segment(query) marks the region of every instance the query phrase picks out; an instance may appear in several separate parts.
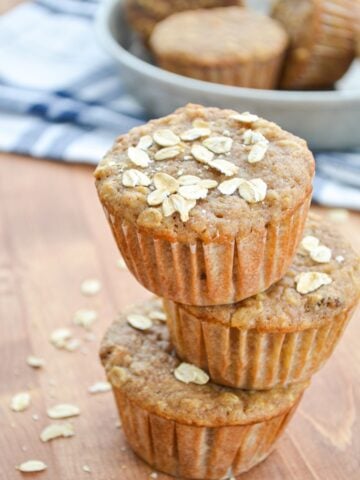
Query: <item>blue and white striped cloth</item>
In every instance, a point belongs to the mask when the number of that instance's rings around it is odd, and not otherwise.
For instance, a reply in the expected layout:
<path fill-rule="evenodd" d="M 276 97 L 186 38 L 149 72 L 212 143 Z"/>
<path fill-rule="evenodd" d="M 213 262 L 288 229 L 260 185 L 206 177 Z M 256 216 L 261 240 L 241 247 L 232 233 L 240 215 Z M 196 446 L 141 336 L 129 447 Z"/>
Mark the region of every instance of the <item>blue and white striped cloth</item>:
<path fill-rule="evenodd" d="M 92 21 L 97 4 L 96 0 L 39 0 L 32 3 L 22 4 L 0 18 L 0 150 L 76 162 L 96 162 L 110 146 L 115 137 L 143 121 L 145 113 L 133 98 L 127 95 L 120 84 L 118 72 L 108 57 L 97 44 Z"/>
<path fill-rule="evenodd" d="M 92 21 L 98 0 L 38 0 L 31 3 L 22 4 L 0 18 L 0 150 L 71 162 L 96 163 L 110 146 L 116 136 L 145 121 L 146 114 L 137 102 L 123 90 L 116 67 L 97 44 Z M 315 183 L 315 200 L 326 205 L 360 209 L 360 153 L 338 154 L 333 153 L 317 155 L 318 173 Z"/>

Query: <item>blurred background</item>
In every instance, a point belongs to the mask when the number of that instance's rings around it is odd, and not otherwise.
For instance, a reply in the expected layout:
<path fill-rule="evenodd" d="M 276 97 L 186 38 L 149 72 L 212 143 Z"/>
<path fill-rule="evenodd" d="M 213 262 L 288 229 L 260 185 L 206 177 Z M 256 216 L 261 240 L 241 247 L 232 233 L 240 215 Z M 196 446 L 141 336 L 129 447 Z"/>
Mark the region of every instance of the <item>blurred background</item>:
<path fill-rule="evenodd" d="M 22 154 L 61 161 L 95 164 L 111 145 L 115 137 L 150 118 L 168 113 L 189 101 L 234 108 L 240 111 L 251 111 L 277 122 L 283 127 L 305 138 L 315 152 L 317 160 L 314 201 L 326 206 L 360 209 L 360 69 L 354 47 L 351 59 L 336 83 L 315 90 L 310 87 L 302 90 L 257 89 L 235 85 L 222 85 L 179 75 L 156 66 L 154 58 L 149 52 L 149 41 L 142 29 L 146 19 L 151 18 L 154 24 L 172 12 L 157 12 L 164 2 L 145 2 L 141 0 L 39 0 L 31 2 L 3 0 L 0 5 L 3 12 L 0 21 L 0 151 Z M 264 12 L 271 13 L 271 1 L 262 0 L 246 2 L 246 7 Z M 185 8 L 174 1 L 174 11 Z M 136 9 L 135 21 L 131 14 L 132 8 Z M 157 4 L 156 15 L 150 10 Z"/>

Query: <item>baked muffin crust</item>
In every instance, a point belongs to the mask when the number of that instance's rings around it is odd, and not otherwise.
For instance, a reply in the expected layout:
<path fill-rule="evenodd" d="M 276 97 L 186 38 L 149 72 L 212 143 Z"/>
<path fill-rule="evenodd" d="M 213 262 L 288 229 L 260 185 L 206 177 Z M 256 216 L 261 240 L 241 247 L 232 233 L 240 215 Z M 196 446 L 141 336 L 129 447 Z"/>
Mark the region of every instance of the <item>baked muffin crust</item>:
<path fill-rule="evenodd" d="M 269 222 L 275 222 L 294 211 L 311 192 L 311 184 L 314 171 L 314 160 L 304 141 L 283 130 L 273 123 L 247 115 L 243 116 L 244 121 L 239 121 L 237 112 L 189 104 L 170 115 L 133 129 L 126 135 L 121 135 L 95 171 L 96 183 L 100 199 L 109 214 L 122 218 L 154 236 L 178 241 L 215 240 L 220 242 L 224 239 L 246 236 L 252 229 L 261 229 Z M 153 182 L 155 174 L 164 173 L 176 179 L 189 175 L 212 182 L 217 187 L 206 188 L 206 196 L 191 202 L 194 206 L 188 211 L 189 219 L 183 222 L 177 211 L 165 217 L 163 202 L 158 205 L 149 205 L 149 197 L 156 189 Z M 235 178 L 248 180 L 259 179 L 266 184 L 265 199 L 252 203 L 244 199 L 236 188 L 232 194 L 224 194 L 218 189 L 222 183 Z M 142 181 L 142 185 L 131 187 L 124 185 L 124 174 L 130 169 L 139 171 L 147 176 L 149 181 Z M 226 153 L 214 153 L 203 145 L 215 137 L 232 146 L 223 148 Z M 225 160 L 227 169 L 233 168 L 234 174 L 227 175 L 212 166 L 214 160 Z M 249 157 L 256 146 L 265 149 L 260 161 L 250 164 Z M 194 158 L 194 148 L 206 153 L 214 159 L 207 163 Z M 174 157 L 163 160 L 154 160 L 167 148 L 175 152 Z M 134 146 L 141 163 L 145 159 L 144 167 L 134 164 L 129 155 L 133 157 Z M 191 141 L 180 139 L 189 137 L 194 130 L 207 133 Z M 164 145 L 160 145 L 153 139 L 164 134 L 165 129 L 170 139 L 160 141 Z M 147 141 L 152 144 L 142 151 L 138 145 Z"/>
<path fill-rule="evenodd" d="M 281 66 L 287 43 L 287 35 L 284 29 L 275 21 L 268 17 L 247 9 L 239 7 L 227 7 L 205 10 L 200 10 L 183 12 L 172 15 L 156 25 L 149 42 L 158 64 L 165 69 L 183 75 L 207 81 L 252 88 L 276 88 Z"/>
<path fill-rule="evenodd" d="M 253 11 L 238 7 L 230 7 L 207 10 L 189 11 L 171 16 L 157 26 L 152 36 L 150 43 L 154 52 L 164 58 L 176 60 L 176 62 L 185 64 L 189 62 L 203 66 L 211 66 L 219 63 L 223 65 L 255 59 L 263 60 L 282 53 L 287 43 L 287 35 L 278 23 L 264 16 Z"/>
<path fill-rule="evenodd" d="M 115 388 L 119 388 L 131 401 L 150 412 L 167 419 L 172 419 L 182 424 L 213 427 L 224 425 L 245 425 L 283 414 L 296 402 L 307 384 L 302 384 L 284 389 L 274 389 L 268 392 L 245 391 L 221 386 L 209 382 L 203 385 L 181 383 L 174 375 L 174 371 L 180 364 L 169 341 L 167 328 L 163 321 L 154 319 L 151 328 L 141 332 L 127 324 L 127 316 L 135 314 L 146 315 L 160 310 L 159 301 L 156 299 L 130 309 L 125 313 L 111 326 L 102 343 L 100 355 L 110 381 Z"/>

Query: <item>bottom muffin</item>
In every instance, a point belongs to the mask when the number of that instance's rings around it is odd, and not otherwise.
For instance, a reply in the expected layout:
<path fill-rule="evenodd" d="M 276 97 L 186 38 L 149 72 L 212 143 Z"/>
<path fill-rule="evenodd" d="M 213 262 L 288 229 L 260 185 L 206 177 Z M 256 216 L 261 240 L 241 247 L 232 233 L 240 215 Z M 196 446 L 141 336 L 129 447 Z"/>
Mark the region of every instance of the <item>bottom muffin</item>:
<path fill-rule="evenodd" d="M 152 467 L 171 475 L 195 479 L 222 479 L 245 472 L 266 458 L 293 414 L 307 385 L 306 383 L 282 389 L 275 389 L 265 392 L 244 391 L 220 386 L 211 382 L 207 374 L 191 364 L 181 363 L 174 353 L 158 300 L 151 300 L 130 310 L 111 326 L 102 343 L 100 355 L 113 389 L 127 440 L 135 452 Z"/>

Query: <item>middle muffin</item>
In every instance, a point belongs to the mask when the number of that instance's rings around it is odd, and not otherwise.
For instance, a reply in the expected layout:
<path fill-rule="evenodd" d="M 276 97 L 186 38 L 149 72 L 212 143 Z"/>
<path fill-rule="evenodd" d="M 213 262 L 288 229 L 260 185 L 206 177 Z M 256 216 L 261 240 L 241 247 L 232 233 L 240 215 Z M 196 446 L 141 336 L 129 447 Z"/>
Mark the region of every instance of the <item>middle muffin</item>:
<path fill-rule="evenodd" d="M 360 268 L 359 257 L 331 226 L 319 221 L 318 217 L 311 215 L 307 223 L 305 234 L 291 268 L 281 280 L 264 292 L 236 304 L 212 307 L 196 307 L 177 304 L 165 299 L 164 304 L 167 315 L 171 339 L 180 358 L 208 371 L 214 382 L 236 388 L 261 390 L 306 381 L 322 366 L 334 349 L 358 301 L 360 293 Z"/>
<path fill-rule="evenodd" d="M 130 270 L 145 287 L 156 294 L 182 303 L 196 305 L 215 305 L 235 302 L 264 290 L 284 275 L 292 260 L 302 232 L 311 197 L 314 160 L 304 141 L 286 132 L 276 125 L 251 114 L 192 105 L 188 105 L 173 114 L 133 129 L 126 135 L 119 137 L 110 153 L 104 158 L 95 172 L 98 193 L 119 248 Z"/>

